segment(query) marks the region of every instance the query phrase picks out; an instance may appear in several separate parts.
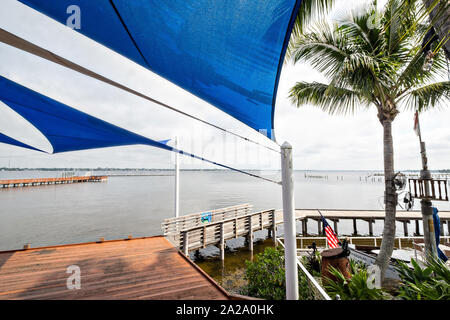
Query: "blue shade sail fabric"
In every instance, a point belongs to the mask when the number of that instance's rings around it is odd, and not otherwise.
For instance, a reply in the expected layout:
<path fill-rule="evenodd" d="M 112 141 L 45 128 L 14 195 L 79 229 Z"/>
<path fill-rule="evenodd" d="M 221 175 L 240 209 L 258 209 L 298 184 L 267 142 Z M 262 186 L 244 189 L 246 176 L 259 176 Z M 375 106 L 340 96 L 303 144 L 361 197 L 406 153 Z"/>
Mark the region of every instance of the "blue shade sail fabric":
<path fill-rule="evenodd" d="M 231 0 L 227 1 L 197 0 L 193 1 L 179 0 L 162 1 L 155 0 L 18 0 L 23 3 L 65 24 L 70 16 L 67 12 L 67 8 L 72 5 L 78 5 L 81 11 L 81 27 L 78 31 L 167 79 L 208 102 L 237 119 L 273 139 L 273 126 L 274 108 L 278 82 L 285 53 L 294 21 L 300 4 L 300 0 Z"/>
<path fill-rule="evenodd" d="M 2 133 L 0 133 L 0 143 L 2 143 L 16 146 L 33 150 L 40 151 L 42 151 L 38 149 L 26 144 L 12 138 Z"/>
<path fill-rule="evenodd" d="M 166 145 L 169 140 L 159 141 L 155 141 L 129 131 L 84 113 L 38 93 L 0 76 L 0 100 L 9 107 L 19 114 L 39 130 L 48 140 L 53 148 L 53 153 L 118 146 L 143 144 L 158 147 L 165 149 L 171 149 Z M 0 136 L 0 141 L 5 143 L 37 150 L 20 142 L 3 135 L 4 136 Z"/>

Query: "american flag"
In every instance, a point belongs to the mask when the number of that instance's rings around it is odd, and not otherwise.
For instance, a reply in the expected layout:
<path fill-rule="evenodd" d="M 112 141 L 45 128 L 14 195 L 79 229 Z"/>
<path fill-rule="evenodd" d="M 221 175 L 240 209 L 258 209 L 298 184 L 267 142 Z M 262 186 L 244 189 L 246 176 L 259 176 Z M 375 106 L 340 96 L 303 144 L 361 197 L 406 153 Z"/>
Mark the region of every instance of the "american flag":
<path fill-rule="evenodd" d="M 331 248 L 338 248 L 339 246 L 339 241 L 333 230 L 326 220 L 323 216 L 321 216 L 327 239 L 328 245 Z"/>

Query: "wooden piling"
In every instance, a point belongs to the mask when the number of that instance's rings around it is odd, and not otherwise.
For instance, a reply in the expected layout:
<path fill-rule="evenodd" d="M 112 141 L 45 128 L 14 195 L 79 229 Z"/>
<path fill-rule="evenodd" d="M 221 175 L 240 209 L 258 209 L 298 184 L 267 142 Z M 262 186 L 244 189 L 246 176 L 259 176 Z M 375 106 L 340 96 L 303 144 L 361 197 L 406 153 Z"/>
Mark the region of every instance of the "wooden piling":
<path fill-rule="evenodd" d="M 367 219 L 369 220 L 365 220 L 368 222 L 369 228 L 369 235 L 372 236 L 373 236 L 373 223 L 376 221 L 372 219 Z"/>
<path fill-rule="evenodd" d="M 415 225 L 416 229 L 415 236 L 420 236 L 419 220 L 417 218 L 415 221 Z"/>
<path fill-rule="evenodd" d="M 307 226 L 307 221 L 308 219 L 306 218 L 302 220 L 302 230 L 303 236 L 307 236 L 308 235 Z"/>
<path fill-rule="evenodd" d="M 189 243 L 188 236 L 188 231 L 184 231 L 183 234 L 183 252 L 187 257 L 189 252 L 188 247 Z"/>
<path fill-rule="evenodd" d="M 338 235 L 338 225 L 339 219 L 333 219 L 332 222 L 333 220 L 334 227 L 334 231 L 337 237 Z"/>
<path fill-rule="evenodd" d="M 357 225 L 355 217 L 353 220 L 352 218 L 353 222 L 353 231 L 354 229 L 353 235 L 357 235 L 358 234 L 357 231 Z"/>
<path fill-rule="evenodd" d="M 271 230 L 270 228 L 272 234 L 272 238 L 275 245 L 277 245 L 276 236 L 276 222 L 275 211 L 274 209 L 271 213 L 271 217 L 272 223 Z"/>
<path fill-rule="evenodd" d="M 224 261 L 225 255 L 225 242 L 224 229 L 224 225 L 223 222 L 220 226 L 220 257 L 222 261 Z"/>
<path fill-rule="evenodd" d="M 252 253 L 253 251 L 253 233 L 252 216 L 249 216 L 248 218 L 249 228 L 249 232 L 247 237 L 248 241 L 249 249 Z"/>
<path fill-rule="evenodd" d="M 407 221 L 403 221 L 403 225 L 404 233 L 405 236 L 408 236 L 408 226 L 407 226 L 410 221 L 408 219 Z"/>

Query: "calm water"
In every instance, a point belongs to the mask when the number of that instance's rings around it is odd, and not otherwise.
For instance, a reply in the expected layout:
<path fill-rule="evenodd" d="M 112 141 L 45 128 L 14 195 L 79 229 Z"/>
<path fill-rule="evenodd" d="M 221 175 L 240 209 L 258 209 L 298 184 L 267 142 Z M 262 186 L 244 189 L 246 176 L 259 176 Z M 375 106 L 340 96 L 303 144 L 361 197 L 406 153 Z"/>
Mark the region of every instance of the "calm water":
<path fill-rule="evenodd" d="M 0 250 L 18 249 L 28 242 L 33 247 L 59 244 L 95 241 L 102 237 L 109 239 L 125 238 L 130 234 L 135 237 L 161 234 L 161 223 L 163 219 L 173 215 L 173 178 L 170 171 L 154 171 L 155 176 L 123 176 L 111 177 L 104 183 L 89 183 L 4 189 L 0 189 Z M 182 171 L 180 190 L 180 213 L 185 214 L 245 203 L 253 204 L 256 210 L 262 209 L 281 208 L 281 186 L 228 171 Z M 304 172 L 300 171 L 295 173 L 295 200 L 297 208 L 382 209 L 383 181 L 378 177 L 365 178 L 373 173 L 366 172 Z M 29 171 L 15 172 L 1 171 L 0 179 L 43 177 L 61 177 L 61 172 L 49 172 Z M 339 224 L 339 231 L 344 233 L 352 231 L 351 222 Z M 436 203 L 441 210 L 450 210 L 449 203 Z M 382 222 L 377 222 L 373 230 L 378 234 L 382 229 Z M 367 227 L 362 220 L 357 227 L 364 233 Z M 317 229 L 316 222 L 307 226 L 313 232 Z M 276 173 L 268 178 L 278 179 Z M 404 230 L 399 226 L 399 234 Z M 241 245 L 237 240 L 235 247 Z"/>

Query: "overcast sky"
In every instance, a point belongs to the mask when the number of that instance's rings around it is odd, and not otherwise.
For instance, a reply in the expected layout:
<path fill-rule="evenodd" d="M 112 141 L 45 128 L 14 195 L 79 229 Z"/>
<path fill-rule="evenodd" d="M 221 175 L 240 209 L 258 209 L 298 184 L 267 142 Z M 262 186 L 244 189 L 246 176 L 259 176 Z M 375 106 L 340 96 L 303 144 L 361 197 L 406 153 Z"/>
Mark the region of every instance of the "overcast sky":
<path fill-rule="evenodd" d="M 66 104 L 122 127 L 156 140 L 179 137 L 182 149 L 216 161 L 246 169 L 279 169 L 279 155 L 270 151 L 239 140 L 125 92 L 0 43 L 0 75 Z M 327 81 L 306 64 L 291 65 L 286 63 L 281 74 L 276 105 L 275 128 L 278 144 L 288 140 L 293 146 L 295 169 L 324 170 L 379 170 L 383 168 L 382 147 L 382 128 L 376 116 L 376 109 L 363 110 L 351 116 L 331 116 L 311 106 L 296 109 L 287 98 L 289 89 L 298 81 Z M 70 29 L 14 0 L 0 0 L 0 27 L 114 80 L 194 115 L 270 146 L 275 147 L 273 143 L 221 111 L 140 66 Z M 169 152 L 146 146 L 129 146 L 47 155 L 0 143 L 0 166 L 23 167 L 95 167 L 172 168 L 173 155 Z M 423 138 L 426 142 L 430 168 L 435 169 L 450 168 L 450 108 L 423 113 L 420 120 Z M 419 144 L 413 130 L 413 112 L 405 111 L 399 114 L 393 126 L 396 169 L 420 169 Z M 52 146 L 38 132 L 0 102 L 0 131 L 15 138 L 50 151 Z M 198 161 L 182 157 L 183 168 L 215 168 Z M 340 0 L 331 14 L 331 18 L 346 11 L 352 4 L 348 1 Z"/>

